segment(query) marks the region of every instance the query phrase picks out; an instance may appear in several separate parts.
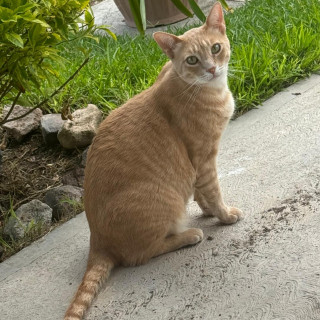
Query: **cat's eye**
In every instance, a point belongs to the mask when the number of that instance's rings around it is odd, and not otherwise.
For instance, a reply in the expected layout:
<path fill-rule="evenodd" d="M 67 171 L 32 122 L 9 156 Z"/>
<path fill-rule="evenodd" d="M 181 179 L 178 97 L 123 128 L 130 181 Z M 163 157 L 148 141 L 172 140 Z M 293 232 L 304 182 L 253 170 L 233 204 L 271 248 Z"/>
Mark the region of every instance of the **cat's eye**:
<path fill-rule="evenodd" d="M 198 62 L 198 58 L 195 56 L 188 56 L 186 60 L 188 64 L 193 65 L 194 65 Z"/>
<path fill-rule="evenodd" d="M 213 45 L 211 49 L 212 54 L 217 54 L 221 49 L 221 45 L 218 43 L 217 43 Z"/>

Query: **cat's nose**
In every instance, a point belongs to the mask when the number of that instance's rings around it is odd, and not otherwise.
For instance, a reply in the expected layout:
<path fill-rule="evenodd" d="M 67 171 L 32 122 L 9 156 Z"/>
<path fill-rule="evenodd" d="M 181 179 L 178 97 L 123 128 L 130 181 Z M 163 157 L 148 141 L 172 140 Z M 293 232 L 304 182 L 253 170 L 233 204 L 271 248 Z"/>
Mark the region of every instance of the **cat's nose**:
<path fill-rule="evenodd" d="M 212 74 L 214 74 L 216 69 L 216 67 L 214 66 L 210 68 L 208 70 L 206 70 Z"/>

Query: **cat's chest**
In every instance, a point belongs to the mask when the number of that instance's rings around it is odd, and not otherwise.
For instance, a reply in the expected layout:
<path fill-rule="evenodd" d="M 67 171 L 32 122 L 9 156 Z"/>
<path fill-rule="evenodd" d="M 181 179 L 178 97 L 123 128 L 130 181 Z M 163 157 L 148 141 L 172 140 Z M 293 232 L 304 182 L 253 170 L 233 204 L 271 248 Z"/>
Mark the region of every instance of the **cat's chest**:
<path fill-rule="evenodd" d="M 230 119 L 234 112 L 235 104 L 232 94 L 228 94 L 228 98 L 226 99 L 222 113 L 224 118 Z"/>
<path fill-rule="evenodd" d="M 230 92 L 226 92 L 225 94 L 218 97 L 207 96 L 200 98 L 194 106 L 192 106 L 193 112 L 189 114 L 186 118 L 187 126 L 191 135 L 197 135 L 197 132 L 203 133 L 202 140 L 212 139 L 212 137 L 221 134 L 233 113 L 234 111 L 234 100 Z"/>
<path fill-rule="evenodd" d="M 183 122 L 183 126 L 181 134 L 188 152 L 189 156 L 194 168 L 198 168 L 204 160 L 215 155 L 217 151 L 220 138 L 234 110 L 234 101 L 231 94 L 219 100 L 211 99 L 212 100 L 206 99 L 202 102 L 199 98 L 198 104 L 194 106 L 194 112 L 188 114 Z"/>

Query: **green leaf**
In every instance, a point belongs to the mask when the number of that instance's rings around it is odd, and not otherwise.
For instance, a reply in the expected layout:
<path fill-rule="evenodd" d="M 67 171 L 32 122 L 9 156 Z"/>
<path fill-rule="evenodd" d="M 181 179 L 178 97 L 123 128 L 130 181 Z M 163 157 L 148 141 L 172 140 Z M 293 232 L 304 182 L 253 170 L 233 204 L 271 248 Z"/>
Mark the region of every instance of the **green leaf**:
<path fill-rule="evenodd" d="M 89 8 L 85 11 L 89 13 L 91 18 L 89 22 L 88 23 L 88 28 L 90 29 L 94 27 L 95 20 L 93 12 L 91 8 L 92 7 L 87 7 Z"/>
<path fill-rule="evenodd" d="M 56 31 L 58 31 L 61 37 L 62 35 L 64 39 L 67 39 L 68 37 L 68 31 L 67 26 L 62 18 L 60 18 L 56 17 L 55 21 L 56 25 Z"/>
<path fill-rule="evenodd" d="M 52 35 L 56 40 L 61 41 L 62 40 L 60 35 L 54 32 L 53 31 Z"/>
<path fill-rule="evenodd" d="M 188 0 L 189 3 L 194 13 L 199 19 L 201 21 L 204 23 L 206 21 L 206 17 L 203 12 L 194 0 Z"/>
<path fill-rule="evenodd" d="M 25 15 L 21 16 L 22 19 L 26 21 L 38 24 L 45 28 L 50 28 L 50 25 L 48 24 L 43 20 L 38 19 L 31 15 Z"/>
<path fill-rule="evenodd" d="M 42 63 L 41 67 L 45 70 L 50 73 L 56 77 L 59 77 L 60 73 L 59 75 L 59 72 L 54 69 L 53 69 L 51 65 L 47 63 Z"/>
<path fill-rule="evenodd" d="M 33 19 L 29 21 L 31 21 L 31 22 L 39 24 L 43 27 L 48 28 L 50 28 L 50 24 L 49 26 L 45 21 L 38 19 Z"/>
<path fill-rule="evenodd" d="M 233 12 L 233 9 L 229 7 L 229 6 L 225 0 L 218 0 L 221 4 L 224 9 L 228 11 Z"/>
<path fill-rule="evenodd" d="M 83 37 L 88 38 L 95 40 L 98 44 L 100 40 L 100 38 L 98 37 L 96 37 L 90 34 L 88 34 Z"/>
<path fill-rule="evenodd" d="M 15 88 L 22 91 L 23 93 L 25 90 L 26 84 L 21 74 L 21 71 L 20 66 L 16 65 L 16 67 L 13 72 L 13 76 L 14 76 L 13 80 L 13 84 Z"/>
<path fill-rule="evenodd" d="M 3 22 L 7 22 L 11 21 L 16 22 L 17 18 L 16 17 L 13 13 L 13 10 L 3 7 L 0 6 L 0 20 Z"/>
<path fill-rule="evenodd" d="M 184 14 L 189 17 L 193 17 L 193 15 L 188 9 L 181 1 L 182 0 L 171 0 L 174 5 Z"/>
<path fill-rule="evenodd" d="M 22 40 L 21 36 L 15 33 L 11 32 L 12 33 L 6 33 L 5 35 L 8 41 L 9 41 L 15 45 L 21 48 L 25 47 L 24 46 L 23 40 Z"/>
<path fill-rule="evenodd" d="M 41 33 L 42 29 L 41 25 L 37 24 L 35 24 L 29 29 L 28 36 L 30 42 L 33 48 L 35 47 L 41 38 Z"/>
<path fill-rule="evenodd" d="M 38 75 L 37 71 L 32 64 L 30 65 L 29 66 L 28 75 L 28 79 L 32 82 L 38 87 L 39 87 L 40 89 L 41 85 L 38 81 Z"/>
<path fill-rule="evenodd" d="M 145 0 L 140 0 L 140 11 L 142 24 L 143 30 L 146 30 L 146 13 Z"/>
<path fill-rule="evenodd" d="M 90 1 L 91 0 L 83 0 L 85 1 L 80 1 L 81 5 L 81 7 L 79 8 L 84 9 L 85 8 L 89 5 Z"/>
<path fill-rule="evenodd" d="M 101 26 L 99 26 L 96 28 L 102 30 L 106 32 L 115 40 L 117 40 L 117 38 L 115 34 L 107 27 L 109 26 L 103 25 Z"/>
<path fill-rule="evenodd" d="M 78 47 L 77 49 L 81 51 L 84 55 L 85 57 L 89 57 L 90 53 L 91 53 L 92 49 L 87 49 L 83 47 Z"/>
<path fill-rule="evenodd" d="M 85 14 L 85 21 L 87 24 L 91 23 L 92 19 L 93 21 L 93 17 L 88 9 L 87 11 L 86 9 Z"/>
<path fill-rule="evenodd" d="M 79 26 L 77 22 L 74 22 L 70 23 L 70 29 L 75 33 L 77 33 L 79 30 Z M 93 20 L 92 19 L 89 25 L 88 23 L 88 27 L 89 29 L 92 28 L 93 24 Z"/>
<path fill-rule="evenodd" d="M 140 7 L 139 0 L 128 0 L 133 17 L 137 28 L 139 30 L 140 34 L 144 35 L 145 31 L 145 30 L 143 27 L 143 23 L 142 23 Z"/>
<path fill-rule="evenodd" d="M 19 13 L 23 13 L 27 11 L 31 11 L 29 10 L 31 9 L 38 6 L 36 3 L 27 3 L 24 5 L 22 5 L 17 8 L 13 11 L 15 14 Z"/>
<path fill-rule="evenodd" d="M 68 60 L 64 58 L 53 52 L 51 52 L 49 58 L 47 59 L 51 59 L 50 60 L 55 62 L 61 66 L 63 69 L 64 67 L 64 66 L 67 62 Z"/>

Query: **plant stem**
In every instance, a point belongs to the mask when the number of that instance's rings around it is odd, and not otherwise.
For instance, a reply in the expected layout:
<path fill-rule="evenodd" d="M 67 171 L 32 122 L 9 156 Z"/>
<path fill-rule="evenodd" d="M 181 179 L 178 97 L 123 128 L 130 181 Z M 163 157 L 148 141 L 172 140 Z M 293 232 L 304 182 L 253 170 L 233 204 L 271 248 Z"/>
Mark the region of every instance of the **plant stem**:
<path fill-rule="evenodd" d="M 41 107 L 42 105 L 46 103 L 54 96 L 66 86 L 79 72 L 88 62 L 89 61 L 89 57 L 87 57 L 79 67 L 65 82 L 48 97 L 25 113 L 23 115 L 7 120 L 8 116 L 8 114 L 5 119 L 0 122 L 0 125 L 3 125 L 5 123 L 17 120 L 22 118 L 26 116 L 32 112 L 36 109 Z M 17 98 L 17 96 L 15 99 L 16 102 Z M 19 96 L 20 94 L 22 92 L 19 92 Z"/>
<path fill-rule="evenodd" d="M 1 124 L 3 124 L 9 121 L 10 121 L 12 120 L 7 120 L 12 112 L 16 104 L 18 99 L 20 96 L 22 92 L 20 91 L 19 91 L 14 100 L 10 108 L 10 109 L 4 118 L 0 123 Z"/>
<path fill-rule="evenodd" d="M 0 98 L 0 102 L 1 102 L 3 98 L 12 88 L 10 79 L 6 80 L 8 81 L 0 88 L 1 95 Z"/>

